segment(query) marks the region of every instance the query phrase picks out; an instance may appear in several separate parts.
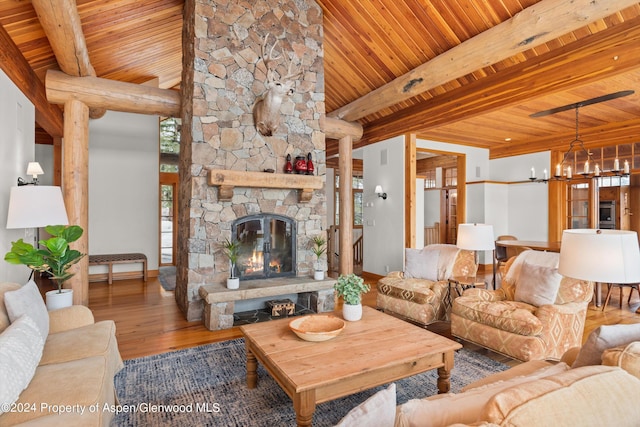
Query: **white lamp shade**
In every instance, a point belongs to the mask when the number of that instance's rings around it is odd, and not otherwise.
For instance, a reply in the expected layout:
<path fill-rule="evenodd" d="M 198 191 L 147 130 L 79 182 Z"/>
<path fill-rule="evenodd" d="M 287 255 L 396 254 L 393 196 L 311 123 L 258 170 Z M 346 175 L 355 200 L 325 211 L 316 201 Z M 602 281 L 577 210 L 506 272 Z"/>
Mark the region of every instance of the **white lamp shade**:
<path fill-rule="evenodd" d="M 37 228 L 49 225 L 68 225 L 68 218 L 62 194 L 60 187 L 50 186 L 25 185 L 11 187 L 6 229 L 25 228 Z"/>
<path fill-rule="evenodd" d="M 563 230 L 558 271 L 561 275 L 578 279 L 596 282 L 613 283 L 635 283 L 640 282 L 640 251 L 636 231 L 583 229 Z"/>
<path fill-rule="evenodd" d="M 27 171 L 27 175 L 30 175 L 34 177 L 34 179 L 38 175 L 44 174 L 43 170 L 38 162 L 29 162 L 28 164 Z"/>
<path fill-rule="evenodd" d="M 383 193 L 382 186 L 380 185 L 376 185 L 374 192 L 374 193 L 378 194 Z"/>
<path fill-rule="evenodd" d="M 457 236 L 457 247 L 461 249 L 477 251 L 486 250 L 491 250 L 495 249 L 495 240 L 492 225 L 482 224 L 470 224 L 459 224 Z"/>

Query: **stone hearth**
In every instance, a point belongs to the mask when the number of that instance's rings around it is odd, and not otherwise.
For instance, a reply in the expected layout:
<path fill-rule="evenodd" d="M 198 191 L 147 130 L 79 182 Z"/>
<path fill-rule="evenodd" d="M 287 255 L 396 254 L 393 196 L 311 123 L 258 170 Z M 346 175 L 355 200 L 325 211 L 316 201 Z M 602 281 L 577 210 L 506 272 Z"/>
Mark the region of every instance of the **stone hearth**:
<path fill-rule="evenodd" d="M 298 294 L 298 305 L 314 312 L 322 312 L 333 311 L 335 304 L 335 299 L 333 287 L 336 282 L 334 279 L 316 280 L 304 277 L 293 277 L 291 278 L 277 278 L 258 280 L 248 280 L 241 283 L 240 289 L 227 289 L 223 284 L 204 285 L 199 288 L 199 293 L 205 305 L 203 321 L 208 330 L 214 330 L 231 328 L 234 323 L 235 302 L 246 300 L 269 297 L 276 300 L 278 296 L 289 294 Z"/>

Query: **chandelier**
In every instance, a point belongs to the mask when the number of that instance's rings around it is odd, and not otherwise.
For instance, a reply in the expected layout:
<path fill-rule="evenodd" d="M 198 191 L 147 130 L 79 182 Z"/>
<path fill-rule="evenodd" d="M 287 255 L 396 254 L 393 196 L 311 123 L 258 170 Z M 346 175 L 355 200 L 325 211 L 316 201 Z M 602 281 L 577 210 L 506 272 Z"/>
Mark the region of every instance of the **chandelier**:
<path fill-rule="evenodd" d="M 547 182 L 551 179 L 556 180 L 571 180 L 575 177 L 580 178 L 596 178 L 604 176 L 628 176 L 630 172 L 629 160 L 624 160 L 622 169 L 620 166 L 620 162 L 617 156 L 614 160 L 613 167 L 610 171 L 604 171 L 601 165 L 593 159 L 591 152 L 585 148 L 584 143 L 580 138 L 579 131 L 579 108 L 588 105 L 633 94 L 633 90 L 628 90 L 610 94 L 576 103 L 532 114 L 530 117 L 539 117 L 571 109 L 575 109 L 575 138 L 570 143 L 568 150 L 564 155 L 562 161 L 555 166 L 554 174 L 550 179 L 547 169 L 544 169 L 542 179 L 538 179 L 534 167 L 532 167 L 529 179 L 533 182 Z M 576 166 L 576 170 L 572 170 L 573 161 L 577 153 L 582 153 L 582 157 L 586 159 L 581 169 Z"/>

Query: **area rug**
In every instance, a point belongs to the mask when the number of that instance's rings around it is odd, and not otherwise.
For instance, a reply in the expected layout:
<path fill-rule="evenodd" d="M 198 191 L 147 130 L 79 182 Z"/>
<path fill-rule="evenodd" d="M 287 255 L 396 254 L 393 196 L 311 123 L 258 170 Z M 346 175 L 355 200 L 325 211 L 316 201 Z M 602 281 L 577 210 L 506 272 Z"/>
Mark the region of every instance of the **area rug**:
<path fill-rule="evenodd" d="M 125 361 L 125 368 L 117 375 L 115 384 L 122 412 L 114 417 L 112 426 L 224 426 L 253 427 L 296 426 L 296 421 L 291 400 L 260 365 L 258 369 L 258 386 L 254 389 L 247 389 L 245 377 L 245 351 L 243 338 L 234 340 Z M 456 392 L 469 383 L 493 373 L 505 370 L 507 366 L 476 353 L 462 349 L 455 353 L 455 366 L 451 376 L 451 391 Z M 318 405 L 313 418 L 313 426 L 333 426 L 352 408 L 358 405 L 384 386 Z M 398 404 L 413 398 L 420 398 L 437 393 L 437 372 L 429 371 L 396 382 Z"/>
<path fill-rule="evenodd" d="M 171 291 L 175 290 L 176 284 L 176 266 L 171 266 L 167 267 L 159 267 L 158 278 L 164 290 Z"/>

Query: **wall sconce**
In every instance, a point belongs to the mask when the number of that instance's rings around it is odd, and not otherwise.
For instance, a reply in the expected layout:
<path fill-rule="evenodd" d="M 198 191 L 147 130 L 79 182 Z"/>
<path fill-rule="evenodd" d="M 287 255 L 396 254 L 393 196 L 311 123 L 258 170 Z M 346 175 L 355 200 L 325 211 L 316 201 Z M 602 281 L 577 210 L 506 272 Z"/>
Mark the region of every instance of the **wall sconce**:
<path fill-rule="evenodd" d="M 381 198 L 384 200 L 386 200 L 387 196 L 387 192 L 383 192 L 382 187 L 381 185 L 376 185 L 374 192 Z"/>
<path fill-rule="evenodd" d="M 38 185 L 38 175 L 44 174 L 43 170 L 38 162 L 29 162 L 28 165 L 26 174 L 32 176 L 32 182 L 26 182 L 23 178 L 19 177 L 17 181 L 17 186 L 32 185 Z"/>

